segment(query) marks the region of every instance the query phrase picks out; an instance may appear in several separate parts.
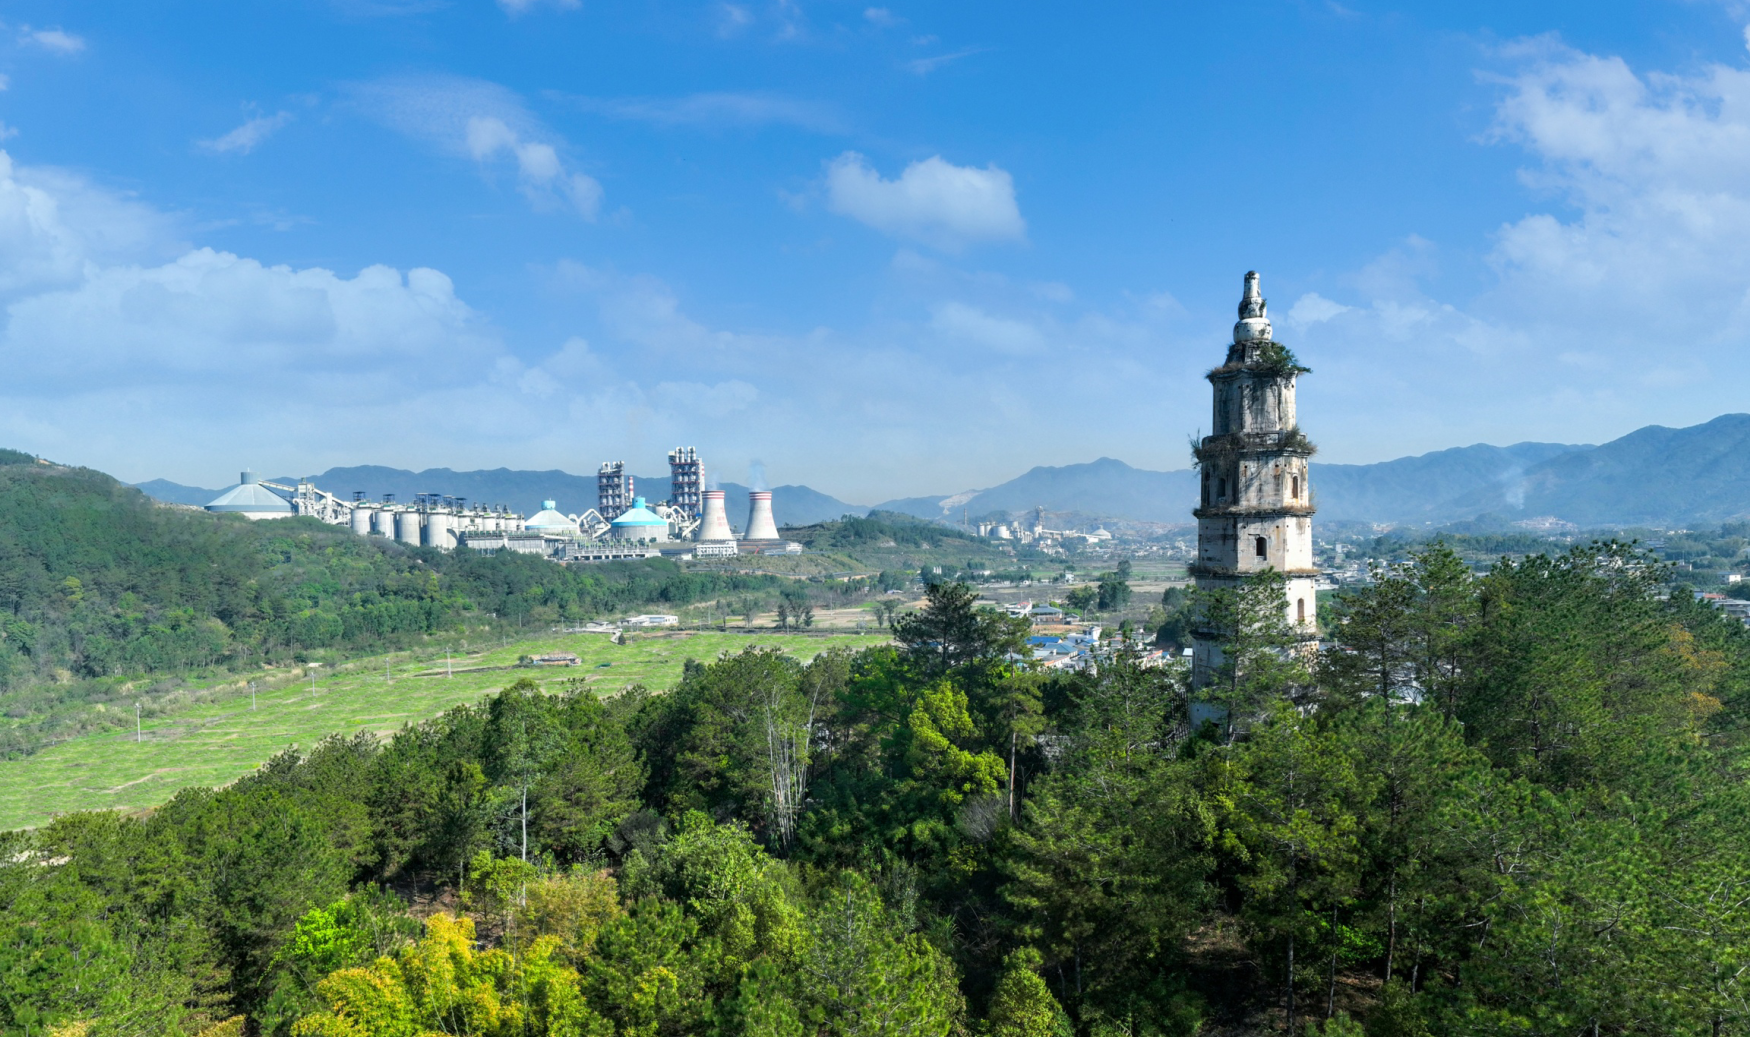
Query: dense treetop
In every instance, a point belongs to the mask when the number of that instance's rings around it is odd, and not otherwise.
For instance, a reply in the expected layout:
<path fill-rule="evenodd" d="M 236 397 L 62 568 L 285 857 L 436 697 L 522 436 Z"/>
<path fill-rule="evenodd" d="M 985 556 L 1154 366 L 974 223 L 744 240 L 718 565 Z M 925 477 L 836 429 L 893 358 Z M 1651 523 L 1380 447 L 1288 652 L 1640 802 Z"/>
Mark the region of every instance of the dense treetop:
<path fill-rule="evenodd" d="M 1750 1000 L 1739 971 L 1750 950 L 1750 801 L 1742 776 L 1750 705 L 1750 634 L 1671 585 L 1655 561 L 1619 544 L 1501 563 L 1479 578 L 1451 551 L 1431 547 L 1333 604 L 1328 648 L 1311 656 L 1285 621 L 1278 576 L 1194 600 L 1200 623 L 1223 632 L 1226 661 L 1212 687 L 1189 693 L 1176 669 L 1143 669 L 1115 653 L 1094 674 L 1042 675 L 1009 662 L 1015 630 L 973 608 L 966 589 L 938 584 L 924 613 L 899 624 L 898 646 L 797 660 L 759 649 L 692 663 L 668 693 L 544 695 L 526 683 L 375 742 L 367 737 L 290 750 L 230 789 L 190 789 L 145 818 L 74 814 L 0 846 L 0 1030 L 29 1032 L 340 1034 L 902 1034 L 1081 1035 L 1304 1032 L 1371 1035 L 1732 1033 L 1750 1028 Z M 1191 729 L 1192 702 L 1218 706 L 1217 718 Z"/>

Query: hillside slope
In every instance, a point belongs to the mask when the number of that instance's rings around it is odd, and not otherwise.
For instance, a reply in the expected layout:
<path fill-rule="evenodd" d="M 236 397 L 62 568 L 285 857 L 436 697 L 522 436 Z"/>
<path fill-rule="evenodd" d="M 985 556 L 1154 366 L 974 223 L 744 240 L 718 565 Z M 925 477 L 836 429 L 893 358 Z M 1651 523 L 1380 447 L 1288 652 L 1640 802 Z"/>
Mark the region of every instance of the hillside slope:
<path fill-rule="evenodd" d="M 672 607 L 730 592 L 774 591 L 775 577 L 683 572 L 666 560 L 574 568 L 511 552 L 487 555 L 416 548 L 303 518 L 264 522 L 165 506 L 97 471 L 54 466 L 0 463 L 0 755 L 28 750 L 48 736 L 123 722 L 132 721 L 132 701 L 175 690 L 160 678 L 236 672 L 269 663 L 411 646 L 433 637 L 491 636 L 501 629 L 568 621 L 660 603 Z"/>
<path fill-rule="evenodd" d="M 1750 414 L 1726 414 L 1703 424 L 1682 428 L 1648 426 L 1596 448 L 1566 452 L 1527 467 L 1519 481 L 1480 487 L 1447 502 L 1442 510 L 1453 518 L 1484 513 L 1535 516 L 1551 515 L 1581 525 L 1708 524 L 1750 516 Z"/>
<path fill-rule="evenodd" d="M 1054 512 L 1074 511 L 1142 521 L 1187 522 L 1197 491 L 1197 474 L 1188 470 L 1161 472 L 1138 469 L 1118 460 L 1104 457 L 1092 462 L 1057 467 L 1041 466 L 996 487 L 976 493 L 961 505 L 971 516 L 993 512 L 1016 513 L 1040 506 Z"/>
<path fill-rule="evenodd" d="M 1367 465 L 1312 464 L 1311 478 L 1321 518 L 1375 522 L 1402 522 L 1447 521 L 1454 518 L 1455 499 L 1488 494 L 1493 488 L 1502 500 L 1516 496 L 1526 473 L 1532 466 L 1567 453 L 1593 449 L 1588 446 L 1527 442 L 1504 447 L 1479 444 Z"/>

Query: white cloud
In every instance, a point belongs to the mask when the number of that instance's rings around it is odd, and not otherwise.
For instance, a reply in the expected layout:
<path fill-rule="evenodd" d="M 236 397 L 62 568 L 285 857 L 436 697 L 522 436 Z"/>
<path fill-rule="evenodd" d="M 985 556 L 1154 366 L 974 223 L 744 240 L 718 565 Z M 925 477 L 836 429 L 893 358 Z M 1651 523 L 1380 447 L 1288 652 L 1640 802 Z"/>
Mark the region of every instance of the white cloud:
<path fill-rule="evenodd" d="M 541 367 L 560 379 L 569 380 L 599 376 L 605 371 L 603 360 L 592 351 L 587 340 L 579 336 L 572 336 L 563 343 L 560 349 L 543 361 Z"/>
<path fill-rule="evenodd" d="M 911 60 L 906 63 L 906 68 L 915 75 L 925 76 L 948 64 L 990 50 L 986 47 L 971 47 L 943 54 L 923 57 Z M 933 42 L 934 37 L 928 38 Z"/>
<path fill-rule="evenodd" d="M 345 393 L 334 376 L 343 372 L 364 386 L 386 376 L 415 385 L 467 381 L 466 370 L 497 349 L 477 316 L 456 297 L 450 279 L 435 270 L 370 267 L 349 278 L 318 268 L 266 267 L 254 260 L 199 248 L 161 267 L 120 266 L 91 270 L 76 287 L 40 294 L 11 304 L 7 334 L 11 369 L 37 383 L 76 382 L 83 388 L 161 384 L 179 387 L 270 377 L 282 383 Z"/>
<path fill-rule="evenodd" d="M 10 77 L 4 74 L 0 74 L 0 91 L 8 90 L 10 86 Z"/>
<path fill-rule="evenodd" d="M 1316 439 L 1322 412 L 1334 428 L 1321 436 L 1332 459 L 1372 460 L 1467 442 L 1527 439 L 1566 442 L 1601 442 L 1648 423 L 1688 425 L 1744 408 L 1741 387 L 1750 376 L 1750 190 L 1750 69 L 1711 64 L 1677 74 L 1636 69 L 1619 57 L 1583 53 L 1548 37 L 1514 43 L 1499 53 L 1509 71 L 1492 81 L 1501 89 L 1489 141 L 1520 147 L 1526 159 L 1519 177 L 1541 204 L 1495 230 L 1480 271 L 1483 287 L 1470 299 L 1441 299 L 1429 286 L 1442 282 L 1440 248 L 1412 234 L 1345 279 L 1363 302 L 1314 323 L 1330 306 L 1303 298 L 1289 313 L 1298 352 L 1317 373 L 1306 381 L 1303 414 Z"/>
<path fill-rule="evenodd" d="M 1044 336 L 1037 328 L 1023 321 L 993 316 L 976 307 L 958 302 L 945 302 L 933 307 L 930 325 L 943 338 L 956 344 L 968 344 L 1000 352 L 1018 355 L 1031 355 L 1043 352 L 1047 344 Z"/>
<path fill-rule="evenodd" d="M 35 46 L 58 55 L 69 56 L 83 51 L 86 47 L 86 41 L 81 37 L 58 28 L 32 30 L 29 26 L 21 26 L 20 41 L 25 44 Z"/>
<path fill-rule="evenodd" d="M 722 354 L 737 343 L 736 336 L 712 331 L 682 313 L 679 297 L 666 285 L 651 277 L 627 277 L 567 260 L 559 263 L 554 270 L 554 282 L 559 291 L 596 298 L 606 327 L 622 339 L 661 353 L 684 355 L 703 361 Z"/>
<path fill-rule="evenodd" d="M 130 198 L 61 171 L 17 166 L 0 151 L 0 362 L 10 374 L 0 389 L 0 439 L 133 478 L 166 477 L 209 486 L 246 460 L 276 471 L 298 472 L 367 459 L 410 465 L 573 462 L 579 428 L 611 437 L 635 414 L 660 424 L 673 420 L 658 397 L 679 399 L 685 390 L 643 390 L 576 336 L 536 364 L 524 364 L 441 271 L 370 266 L 355 273 L 274 265 L 211 248 L 190 248 L 177 241 L 177 222 Z M 741 389 L 702 377 L 699 405 L 730 408 Z M 648 378 L 651 385 L 675 380 L 672 365 Z M 559 420 L 539 421 L 535 403 Z"/>
<path fill-rule="evenodd" d="M 599 182 L 585 173 L 567 168 L 555 144 L 560 139 L 545 128 L 514 92 L 491 82 L 453 77 L 419 77 L 382 80 L 354 87 L 353 94 L 364 111 L 404 134 L 432 141 L 449 152 L 469 156 L 487 170 L 508 157 L 514 164 L 520 190 L 536 209 L 566 208 L 591 221 L 597 217 L 604 192 Z"/>
<path fill-rule="evenodd" d="M 660 382 L 651 391 L 651 399 L 658 405 L 672 411 L 692 413 L 712 418 L 725 418 L 749 408 L 758 400 L 759 394 L 755 387 L 738 379 L 731 379 L 710 385 L 698 382 Z"/>
<path fill-rule="evenodd" d="M 259 116 L 251 119 L 219 137 L 198 142 L 203 149 L 217 153 L 237 152 L 246 154 L 294 119 L 293 115 L 285 110 L 270 116 Z"/>
<path fill-rule="evenodd" d="M 868 7 L 863 11 L 864 18 L 873 25 L 884 28 L 897 25 L 901 22 L 889 9 L 878 7 Z"/>
<path fill-rule="evenodd" d="M 943 268 L 889 319 L 855 330 L 739 328 L 685 305 L 682 293 L 654 278 L 562 261 L 549 270 L 543 286 L 566 328 L 544 348 L 517 349 L 442 271 L 371 266 L 358 271 L 273 265 L 227 251 L 180 245 L 175 221 L 128 197 L 55 171 L 14 167 L 0 152 L 0 362 L 10 375 L 0 386 L 0 442 L 139 479 L 158 477 L 211 486 L 245 463 L 278 472 L 308 472 L 339 464 L 583 469 L 608 456 L 655 466 L 676 443 L 697 443 L 717 471 L 735 471 L 755 456 L 767 460 L 775 482 L 807 481 L 856 500 L 967 485 L 972 473 L 1015 469 L 1014 429 L 1052 419 L 1061 399 L 1131 394 L 1154 401 L 1197 392 L 1204 355 L 1187 366 L 1166 349 L 1150 315 L 1065 314 L 1069 301 L 1041 304 L 1038 285 Z M 1024 451 L 1029 462 L 1060 463 L 1104 453 L 1113 428 L 1084 422 Z M 546 158 L 514 153 L 529 140 L 509 121 L 475 128 L 471 145 L 496 160 L 547 171 Z M 1158 436 L 1159 415 L 1151 405 L 1116 433 L 1135 443 L 1165 442 L 1165 463 L 1182 466 L 1180 438 Z M 471 156 L 467 123 L 456 126 L 458 155 Z M 1048 391 L 1040 392 L 1041 357 L 1052 360 Z M 965 403 L 945 413 L 944 397 Z"/>
<path fill-rule="evenodd" d="M 1587 333 L 1623 347 L 1622 359 L 1637 362 L 1650 334 L 1669 341 L 1739 339 L 1745 334 L 1743 287 L 1750 283 L 1750 254 L 1741 245 L 1750 235 L 1750 70 L 1715 65 L 1689 75 L 1637 74 L 1618 58 L 1593 56 L 1539 39 L 1516 49 L 1524 67 L 1509 79 L 1497 114 L 1496 137 L 1522 145 L 1540 164 L 1522 174 L 1528 183 L 1561 196 L 1580 213 L 1570 220 L 1539 212 L 1500 229 L 1492 258 L 1502 277 L 1489 305 L 1537 326 L 1588 326 Z"/>
<path fill-rule="evenodd" d="M 79 283 L 90 265 L 167 258 L 177 246 L 173 221 L 128 197 L 97 188 L 82 178 L 51 168 L 18 169 L 4 151 L 0 151 L 0 284 L 0 298 Z"/>
<path fill-rule="evenodd" d="M 752 23 L 753 16 L 746 6 L 734 4 L 722 3 L 717 6 L 717 17 L 718 35 L 727 38 L 737 35 Z"/>
<path fill-rule="evenodd" d="M 1302 327 L 1327 321 L 1348 311 L 1352 308 L 1327 299 L 1315 292 L 1302 295 L 1288 311 L 1286 317 L 1289 324 Z"/>
<path fill-rule="evenodd" d="M 938 156 L 909 164 L 896 180 L 885 180 L 856 152 L 846 152 L 827 165 L 826 184 L 829 208 L 892 236 L 915 239 L 951 252 L 982 241 L 1019 241 L 1025 238 L 1025 223 L 1018 209 L 1012 176 L 994 165 L 982 169 L 952 165 Z"/>

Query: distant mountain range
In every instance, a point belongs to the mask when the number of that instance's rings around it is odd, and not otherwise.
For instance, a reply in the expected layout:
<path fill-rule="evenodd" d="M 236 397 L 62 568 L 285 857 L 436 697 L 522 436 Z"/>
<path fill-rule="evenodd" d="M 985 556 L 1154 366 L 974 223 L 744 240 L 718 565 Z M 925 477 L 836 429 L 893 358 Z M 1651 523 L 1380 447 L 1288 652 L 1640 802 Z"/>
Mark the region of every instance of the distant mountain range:
<path fill-rule="evenodd" d="M 1313 464 L 1311 480 L 1321 520 L 1404 524 L 1444 523 L 1493 515 L 1504 522 L 1549 516 L 1584 526 L 1708 524 L 1750 516 L 1750 414 L 1730 414 L 1685 429 L 1650 426 L 1600 446 L 1526 442 L 1504 447 L 1478 444 L 1368 465 Z M 774 488 L 774 513 L 780 525 L 802 525 L 880 509 L 945 521 L 1038 508 L 1122 520 L 1186 523 L 1199 488 L 1194 470 L 1148 471 L 1108 457 L 1088 463 L 1036 468 L 997 486 L 950 495 L 900 498 L 870 507 L 850 504 L 801 485 Z M 545 498 L 558 500 L 562 510 L 575 513 L 595 504 L 595 478 L 558 471 L 409 471 L 371 466 L 332 469 L 313 478 L 317 485 L 344 497 L 359 489 L 374 499 L 391 492 L 404 501 L 421 492 L 442 493 L 534 512 Z M 155 480 L 137 485 L 152 497 L 169 502 L 203 505 L 221 492 Z M 747 487 L 725 482 L 732 524 L 744 524 Z M 668 478 L 636 478 L 654 500 L 667 497 Z"/>

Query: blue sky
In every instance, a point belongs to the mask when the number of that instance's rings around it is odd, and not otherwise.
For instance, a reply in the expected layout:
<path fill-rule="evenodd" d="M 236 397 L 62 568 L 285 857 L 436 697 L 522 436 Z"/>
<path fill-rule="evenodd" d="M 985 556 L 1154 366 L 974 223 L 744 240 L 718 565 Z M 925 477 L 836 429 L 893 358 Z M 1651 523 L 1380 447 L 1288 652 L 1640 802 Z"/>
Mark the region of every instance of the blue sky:
<path fill-rule="evenodd" d="M 609 458 L 655 473 L 668 447 L 691 443 L 727 479 L 762 461 L 773 482 L 803 482 L 855 502 L 992 485 L 1034 466 L 1117 457 L 1143 468 L 1184 468 L 1187 436 L 1208 425 L 1205 370 L 1222 359 L 1244 271 L 1259 269 L 1278 332 L 1316 372 L 1302 381 L 1302 422 L 1328 461 L 1365 462 L 1477 441 L 1600 442 L 1649 423 L 1687 425 L 1744 407 L 1750 299 L 1750 9 L 1707 3 L 1198 4 L 604 3 L 594 0 L 265 0 L 260 3 L 11 3 L 0 15 L 0 169 L 1 442 L 121 475 L 219 486 L 239 468 L 311 473 L 337 464 L 591 469 Z"/>

